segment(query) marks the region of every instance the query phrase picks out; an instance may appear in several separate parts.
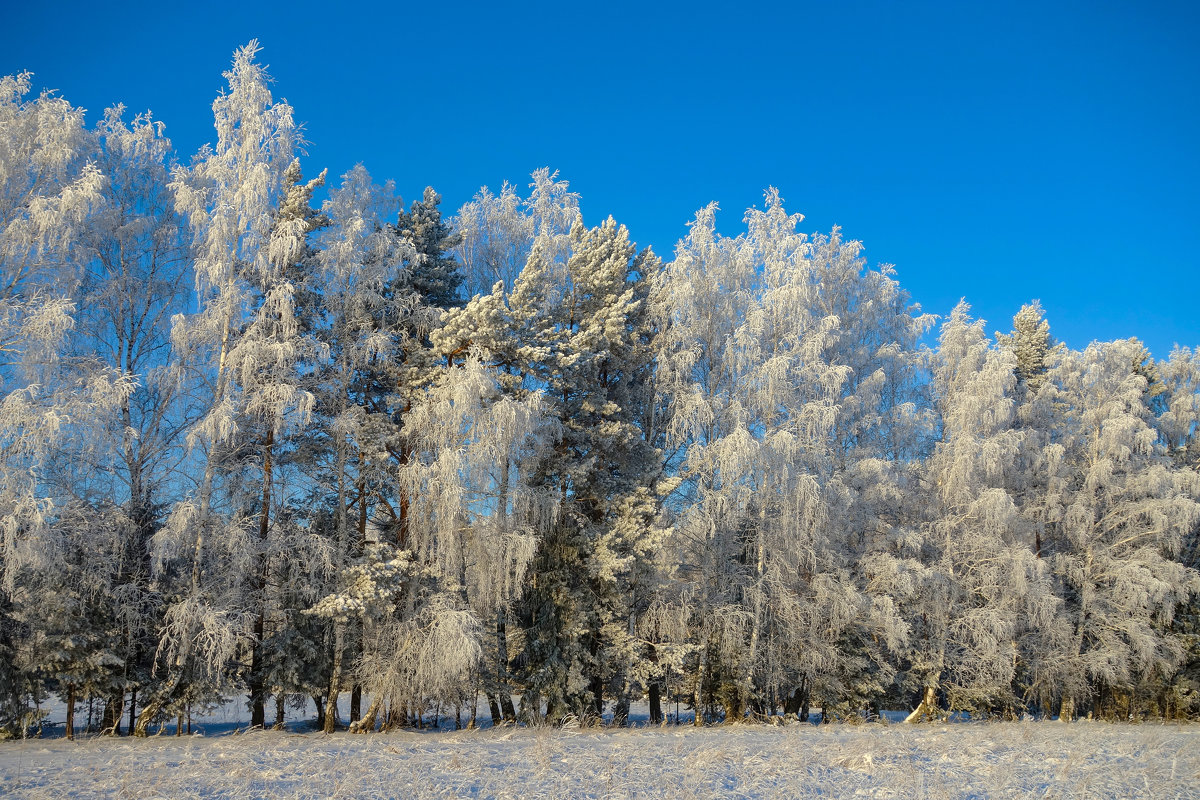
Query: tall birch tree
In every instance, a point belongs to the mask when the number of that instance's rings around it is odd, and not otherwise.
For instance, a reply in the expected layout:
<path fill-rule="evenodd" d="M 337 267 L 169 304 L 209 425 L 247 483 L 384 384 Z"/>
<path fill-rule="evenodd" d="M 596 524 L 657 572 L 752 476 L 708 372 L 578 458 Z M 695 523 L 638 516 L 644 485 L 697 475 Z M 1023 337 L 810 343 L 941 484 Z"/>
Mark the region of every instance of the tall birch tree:
<path fill-rule="evenodd" d="M 168 610 L 160 651 L 170 676 L 138 722 L 139 733 L 189 679 L 220 682 L 243 642 L 250 649 L 249 690 L 253 724 L 265 723 L 261 666 L 264 616 L 263 575 L 271 509 L 272 459 L 276 440 L 290 424 L 307 416 L 313 397 L 300 387 L 295 367 L 313 348 L 297 329 L 293 299 L 295 288 L 288 270 L 302 254 L 313 220 L 306 207 L 317 182 L 301 183 L 295 154 L 300 137 L 289 104 L 273 101 L 265 69 L 255 61 L 260 46 L 254 41 L 235 52 L 232 69 L 225 74 L 230 88 L 213 103 L 217 145 L 203 150 L 192 168 L 176 172 L 177 207 L 187 219 L 194 236 L 194 267 L 200 304 L 197 313 L 176 319 L 175 343 L 206 376 L 211 405 L 189 436 L 192 446 L 200 449 L 204 469 L 193 497 L 178 504 L 157 541 L 160 562 L 177 559 L 183 575 L 190 573 Z M 220 467 L 248 433 L 257 437 L 262 492 L 256 509 L 230 508 L 226 514 L 213 503 Z"/>

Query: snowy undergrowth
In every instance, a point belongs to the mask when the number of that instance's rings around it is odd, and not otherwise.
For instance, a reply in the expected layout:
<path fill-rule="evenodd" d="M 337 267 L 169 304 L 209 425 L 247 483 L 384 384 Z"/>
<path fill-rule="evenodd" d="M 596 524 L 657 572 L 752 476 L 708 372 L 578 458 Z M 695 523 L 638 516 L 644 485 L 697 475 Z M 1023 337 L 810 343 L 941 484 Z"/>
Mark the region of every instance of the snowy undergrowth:
<path fill-rule="evenodd" d="M 511 728 L 431 734 L 399 733 L 364 736 L 254 732 L 237 736 L 131 739 L 45 740 L 0 745 L 0 795 L 17 798 L 209 798 L 232 797 L 313 798 L 551 798 L 872 797 L 876 798 L 1089 797 L 1187 798 L 1200 792 L 1200 728 L 1173 726 L 1115 726 L 1091 723 L 1002 723 L 943 726 L 815 726 L 573 730 Z"/>

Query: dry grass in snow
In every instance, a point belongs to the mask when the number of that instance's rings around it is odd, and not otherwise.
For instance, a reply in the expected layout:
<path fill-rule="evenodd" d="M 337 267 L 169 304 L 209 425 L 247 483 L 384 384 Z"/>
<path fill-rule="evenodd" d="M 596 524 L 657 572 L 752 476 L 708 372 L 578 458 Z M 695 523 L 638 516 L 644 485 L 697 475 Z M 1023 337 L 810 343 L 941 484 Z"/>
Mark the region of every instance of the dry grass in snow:
<path fill-rule="evenodd" d="M 564 730 L 507 728 L 447 733 L 398 733 L 363 736 L 254 732 L 235 736 L 132 739 L 42 740 L 0 744 L 0 796 L 16 798 L 491 798 L 873 798 L 1200 798 L 1200 727 L 1029 722 L 935 726 L 812 726 Z"/>

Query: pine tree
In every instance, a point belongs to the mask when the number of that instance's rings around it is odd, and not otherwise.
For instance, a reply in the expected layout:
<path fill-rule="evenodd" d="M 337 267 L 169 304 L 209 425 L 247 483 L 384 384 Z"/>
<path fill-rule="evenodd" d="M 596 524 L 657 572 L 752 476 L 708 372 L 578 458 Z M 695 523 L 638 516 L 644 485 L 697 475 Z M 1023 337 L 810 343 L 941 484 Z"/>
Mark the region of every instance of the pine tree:
<path fill-rule="evenodd" d="M 443 220 L 440 210 L 441 196 L 431 187 L 426 187 L 421 201 L 415 201 L 408 212 L 401 212 L 394 228 L 395 234 L 411 245 L 414 251 L 412 268 L 412 289 L 431 306 L 446 309 L 460 304 L 459 288 L 464 280 L 452 251 L 461 243 L 462 236 L 454 232 L 451 225 Z"/>
<path fill-rule="evenodd" d="M 603 711 L 605 694 L 626 684 L 628 667 L 613 655 L 628 649 L 629 612 L 622 608 L 625 586 L 634 562 L 652 544 L 653 486 L 646 483 L 657 471 L 657 455 L 639 430 L 646 351 L 639 347 L 638 334 L 643 312 L 638 284 L 656 269 L 657 260 L 648 255 L 639 260 L 626 230 L 611 219 L 593 230 L 576 221 L 566 240 L 540 235 L 511 296 L 511 312 L 524 372 L 543 389 L 563 432 L 557 448 L 538 468 L 539 481 L 559 494 L 559 511 L 540 542 L 527 601 L 526 691 L 545 700 L 547 716 L 556 720 L 563 716 L 598 717 Z M 565 262 L 556 256 L 567 251 Z"/>
<path fill-rule="evenodd" d="M 1015 373 L 1020 388 L 1035 394 L 1044 381 L 1044 377 L 1049 368 L 1048 362 L 1055 344 L 1049 332 L 1049 326 L 1039 302 L 1035 300 L 1031 303 L 1024 305 L 1013 319 L 1013 331 L 1008 335 L 998 334 L 997 341 L 1001 346 L 1011 350 L 1016 360 Z"/>

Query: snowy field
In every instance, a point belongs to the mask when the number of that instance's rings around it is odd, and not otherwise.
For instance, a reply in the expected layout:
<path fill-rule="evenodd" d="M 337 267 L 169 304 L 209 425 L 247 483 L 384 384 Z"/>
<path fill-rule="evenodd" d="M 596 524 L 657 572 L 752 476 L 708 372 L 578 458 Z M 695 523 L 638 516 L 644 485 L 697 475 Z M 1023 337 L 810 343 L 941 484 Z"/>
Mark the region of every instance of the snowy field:
<path fill-rule="evenodd" d="M 1024 723 L 970 723 L 936 726 L 862 725 L 731 726 L 701 729 L 687 727 L 581 730 L 507 728 L 435 733 L 403 732 L 365 736 L 259 731 L 237 735 L 68 740 L 52 739 L 0 743 L 0 796 L 16 798 L 551 798 L 985 798 L 1200 798 L 1200 727 L 1087 723 L 1028 722 Z"/>

